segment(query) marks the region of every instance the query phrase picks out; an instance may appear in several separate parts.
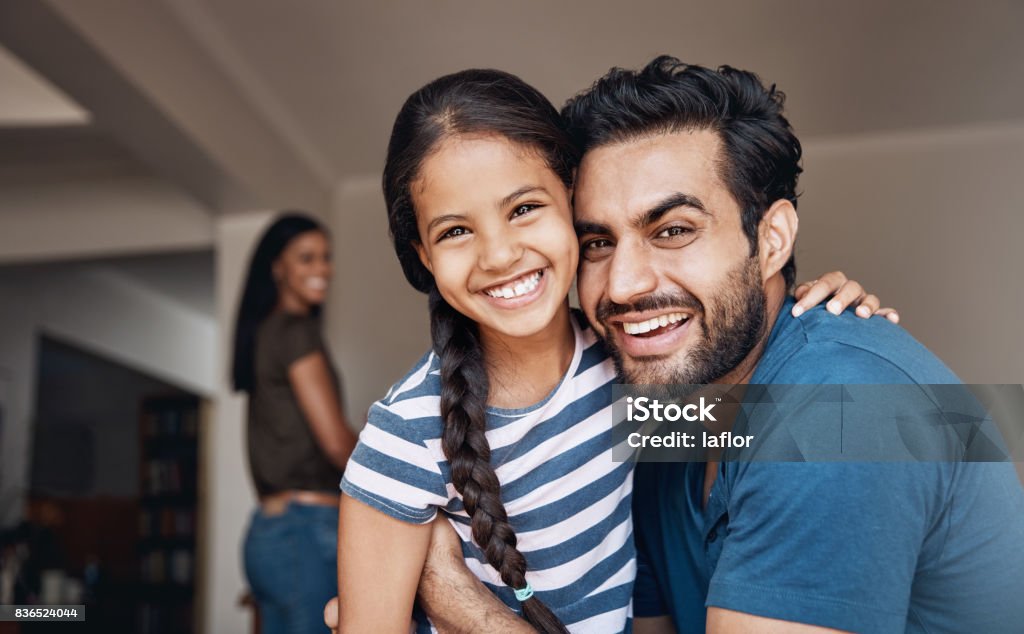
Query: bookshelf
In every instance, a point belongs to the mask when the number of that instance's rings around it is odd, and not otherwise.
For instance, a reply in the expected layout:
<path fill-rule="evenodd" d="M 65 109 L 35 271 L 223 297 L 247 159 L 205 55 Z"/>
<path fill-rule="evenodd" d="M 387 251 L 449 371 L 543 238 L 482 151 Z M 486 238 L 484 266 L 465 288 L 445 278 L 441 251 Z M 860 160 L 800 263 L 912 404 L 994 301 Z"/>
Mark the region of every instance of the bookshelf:
<path fill-rule="evenodd" d="M 138 524 L 139 585 L 136 589 L 138 631 L 142 634 L 181 634 L 194 631 L 196 599 L 196 570 L 199 450 L 199 399 L 191 396 L 150 397 L 142 402 L 140 418 L 140 494 Z"/>

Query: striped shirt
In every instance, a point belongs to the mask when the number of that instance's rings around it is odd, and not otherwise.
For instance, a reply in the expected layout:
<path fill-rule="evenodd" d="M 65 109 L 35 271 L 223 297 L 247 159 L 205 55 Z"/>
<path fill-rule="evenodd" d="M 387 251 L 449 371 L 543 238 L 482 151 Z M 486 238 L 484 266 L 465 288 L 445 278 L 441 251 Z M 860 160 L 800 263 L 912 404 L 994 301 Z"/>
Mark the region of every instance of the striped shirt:
<path fill-rule="evenodd" d="M 573 632 L 623 632 L 631 627 L 632 607 L 631 598 L 636 569 L 631 517 L 632 463 L 612 461 L 611 390 L 616 374 L 606 352 L 580 314 L 574 312 L 575 349 L 571 365 L 559 385 L 539 404 L 515 410 L 488 407 L 486 434 L 501 487 L 501 496 L 528 565 L 527 578 L 536 593 Z M 512 609 L 519 610 L 519 603 L 471 538 L 470 519 L 452 482 L 450 468 L 441 447 L 439 358 L 430 352 L 370 410 L 368 422 L 349 461 L 340 487 L 346 494 L 400 520 L 415 523 L 431 522 L 440 508 L 447 515 L 461 538 L 467 567 Z M 419 623 L 420 631 L 429 631 L 429 624 Z"/>

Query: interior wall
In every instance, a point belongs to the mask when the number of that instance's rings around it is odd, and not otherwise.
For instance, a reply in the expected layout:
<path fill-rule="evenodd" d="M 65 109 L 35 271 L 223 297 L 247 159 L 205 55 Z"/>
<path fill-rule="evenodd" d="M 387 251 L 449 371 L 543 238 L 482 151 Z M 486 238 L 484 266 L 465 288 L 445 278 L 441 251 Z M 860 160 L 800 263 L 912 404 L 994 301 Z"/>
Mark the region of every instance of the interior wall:
<path fill-rule="evenodd" d="M 804 193 L 799 202 L 798 280 L 840 267 L 901 312 L 901 324 L 939 356 L 967 383 L 1024 383 L 1024 339 L 1020 331 L 1020 315 L 1024 313 L 1024 252 L 1019 245 L 1024 233 L 1024 178 L 1024 123 L 1017 123 L 810 140 L 805 143 L 805 173 L 800 182 Z"/>
<path fill-rule="evenodd" d="M 212 425 L 205 430 L 202 468 L 205 492 L 203 525 L 205 561 L 200 564 L 201 586 L 207 589 L 200 618 L 205 632 L 231 634 L 251 631 L 250 613 L 237 603 L 247 588 L 241 558 L 241 545 L 246 525 L 257 501 L 248 474 L 244 430 L 246 399 L 231 389 L 228 382 L 235 315 L 252 248 L 274 213 L 263 211 L 222 216 L 216 220 L 216 248 L 215 281 L 218 331 L 222 334 L 214 347 L 217 357 Z"/>
<path fill-rule="evenodd" d="M 388 233 L 386 214 L 378 174 L 346 179 L 336 191 L 328 222 L 332 231 L 335 271 L 325 318 L 325 326 L 335 361 L 342 373 L 348 417 L 357 430 L 363 427 L 370 404 L 383 397 L 391 385 L 403 376 L 430 347 L 429 322 L 426 296 L 414 290 L 406 281 L 394 253 Z"/>
<path fill-rule="evenodd" d="M 0 528 L 14 525 L 22 519 L 24 494 L 27 490 L 31 435 L 30 421 L 36 382 L 35 325 L 29 299 L 23 289 L 0 275 L 0 302 L 4 306 L 0 313 L 0 379 L 5 385 L 0 395 L 4 400 L 4 413 L 0 437 Z"/>

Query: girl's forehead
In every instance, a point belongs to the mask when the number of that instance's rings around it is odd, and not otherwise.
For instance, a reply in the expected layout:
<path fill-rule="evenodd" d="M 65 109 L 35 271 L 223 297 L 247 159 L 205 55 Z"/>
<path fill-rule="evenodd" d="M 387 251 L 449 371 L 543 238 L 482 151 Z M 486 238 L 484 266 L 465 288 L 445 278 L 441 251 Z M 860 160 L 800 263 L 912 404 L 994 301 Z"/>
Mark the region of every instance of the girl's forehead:
<path fill-rule="evenodd" d="M 439 203 L 449 206 L 461 200 L 479 203 L 487 200 L 493 204 L 517 189 L 528 184 L 547 187 L 560 180 L 539 153 L 499 135 L 471 136 L 460 135 L 446 139 L 424 160 L 417 179 L 412 183 L 411 190 L 417 210 L 431 207 Z"/>

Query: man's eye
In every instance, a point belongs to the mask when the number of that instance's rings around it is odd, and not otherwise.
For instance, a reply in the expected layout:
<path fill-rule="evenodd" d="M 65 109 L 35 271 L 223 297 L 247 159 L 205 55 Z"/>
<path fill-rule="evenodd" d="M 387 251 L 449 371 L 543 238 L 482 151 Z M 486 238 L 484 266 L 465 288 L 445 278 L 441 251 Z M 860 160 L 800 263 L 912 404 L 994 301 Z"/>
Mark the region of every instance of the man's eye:
<path fill-rule="evenodd" d="M 518 206 L 512 211 L 511 216 L 513 218 L 521 216 L 526 214 L 532 211 L 540 206 L 535 204 L 523 204 Z"/>
<path fill-rule="evenodd" d="M 693 229 L 682 226 L 672 226 L 663 230 L 657 234 L 657 237 L 662 238 L 667 238 L 687 235 L 693 233 Z"/>
<path fill-rule="evenodd" d="M 612 240 L 604 238 L 598 238 L 589 240 L 583 242 L 581 249 L 582 256 L 588 259 L 598 259 L 609 252 L 613 246 Z"/>
<path fill-rule="evenodd" d="M 447 239 L 459 237 L 468 234 L 468 230 L 463 227 L 454 227 L 449 229 L 443 233 L 439 236 L 437 241 L 439 242 Z"/>

